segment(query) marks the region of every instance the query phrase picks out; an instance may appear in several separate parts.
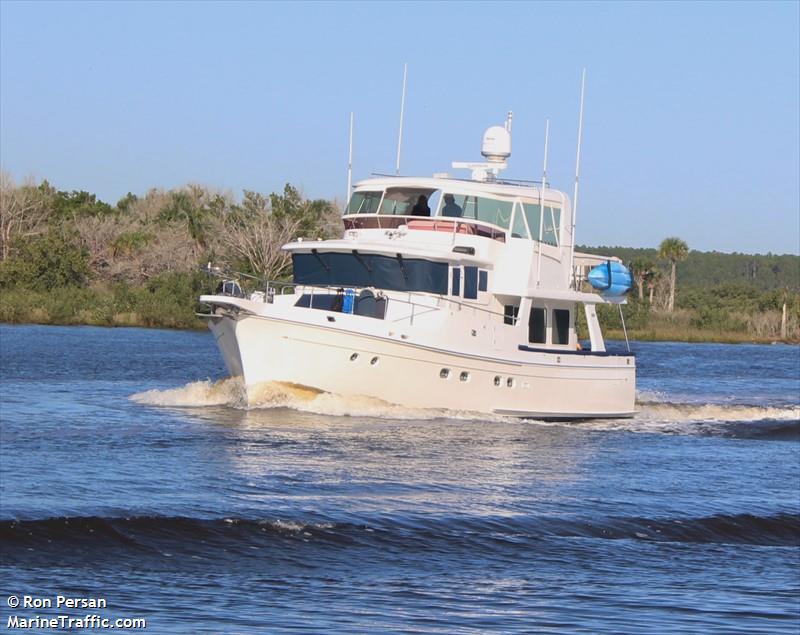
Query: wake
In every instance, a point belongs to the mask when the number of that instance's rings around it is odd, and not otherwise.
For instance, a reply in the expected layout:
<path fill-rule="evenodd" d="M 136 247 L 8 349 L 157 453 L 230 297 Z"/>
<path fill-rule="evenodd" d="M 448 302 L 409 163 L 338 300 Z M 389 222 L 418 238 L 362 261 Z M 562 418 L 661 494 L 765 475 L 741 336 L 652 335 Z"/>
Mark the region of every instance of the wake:
<path fill-rule="evenodd" d="M 267 382 L 250 387 L 249 396 L 240 378 L 228 378 L 214 382 L 209 380 L 192 382 L 180 387 L 136 393 L 129 398 L 140 405 L 185 408 L 223 407 L 244 410 L 287 408 L 302 412 L 331 416 L 346 416 L 404 420 L 454 419 L 505 422 L 519 422 L 516 418 L 474 412 L 432 408 L 411 408 L 366 396 L 346 396 L 324 392 L 309 387 L 281 382 Z M 800 438 L 800 406 L 782 407 L 746 405 L 672 403 L 668 401 L 653 401 L 651 395 L 640 394 L 634 418 L 585 420 L 572 423 L 525 420 L 533 424 L 552 426 L 570 425 L 585 429 L 652 433 L 717 435 L 747 438 Z"/>
<path fill-rule="evenodd" d="M 240 378 L 228 378 L 214 382 L 209 380 L 193 382 L 181 387 L 162 390 L 152 390 L 134 394 L 129 398 L 134 402 L 150 406 L 197 408 L 221 406 L 245 410 L 288 408 L 302 412 L 332 416 L 368 417 L 403 420 L 423 420 L 444 419 L 510 421 L 515 419 L 497 415 L 439 408 L 411 408 L 364 395 L 346 396 L 325 392 L 309 387 L 283 382 L 266 382 L 250 387 L 249 394 Z"/>

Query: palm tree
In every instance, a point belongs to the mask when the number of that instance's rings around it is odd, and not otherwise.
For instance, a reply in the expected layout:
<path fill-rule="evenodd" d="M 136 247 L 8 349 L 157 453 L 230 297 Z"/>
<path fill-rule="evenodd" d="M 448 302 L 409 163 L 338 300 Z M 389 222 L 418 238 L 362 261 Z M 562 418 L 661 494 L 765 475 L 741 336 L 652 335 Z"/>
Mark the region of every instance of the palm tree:
<path fill-rule="evenodd" d="M 663 273 L 660 269 L 653 268 L 648 274 L 646 282 L 648 288 L 649 296 L 649 300 L 648 304 L 650 309 L 653 306 L 655 289 Z"/>
<path fill-rule="evenodd" d="M 640 257 L 631 262 L 630 267 L 633 273 L 634 279 L 638 289 L 638 294 L 639 300 L 644 300 L 644 285 L 651 275 L 652 272 L 655 268 L 655 264 L 651 259 Z"/>
<path fill-rule="evenodd" d="M 674 300 L 676 284 L 676 263 L 683 260 L 688 256 L 688 246 L 686 242 L 679 238 L 675 237 L 667 237 L 660 243 L 658 251 L 659 256 L 670 261 L 671 265 L 670 291 L 668 311 L 672 312 L 674 308 Z"/>

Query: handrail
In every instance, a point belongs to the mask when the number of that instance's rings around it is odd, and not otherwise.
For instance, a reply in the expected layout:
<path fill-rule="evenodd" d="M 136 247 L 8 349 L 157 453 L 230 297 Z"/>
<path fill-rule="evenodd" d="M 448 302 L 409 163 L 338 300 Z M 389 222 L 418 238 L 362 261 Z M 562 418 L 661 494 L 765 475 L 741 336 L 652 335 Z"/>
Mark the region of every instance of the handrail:
<path fill-rule="evenodd" d="M 392 290 L 384 290 L 373 287 L 356 287 L 363 289 L 374 289 L 387 295 L 385 296 L 392 301 L 434 310 L 441 310 L 440 306 L 431 306 L 428 304 L 414 300 L 414 298 L 421 298 L 432 299 L 438 302 L 446 302 L 457 306 L 461 309 L 469 309 L 503 318 L 511 318 L 515 323 L 521 318 L 511 316 L 498 312 L 451 298 L 444 295 L 426 295 L 412 291 L 402 292 L 408 294 L 408 299 L 396 296 L 389 296 L 388 293 L 392 293 Z M 277 282 L 285 288 L 289 286 L 302 293 L 307 289 L 311 291 L 313 296 L 314 290 L 321 290 L 326 291 L 328 295 L 338 293 L 340 289 L 345 289 L 348 285 L 313 285 L 301 283 L 293 283 Z"/>
<path fill-rule="evenodd" d="M 505 242 L 508 229 L 498 225 L 480 219 L 464 217 L 434 216 L 423 216 L 392 214 L 345 214 L 342 218 L 346 230 L 353 229 L 368 229 L 372 228 L 385 229 L 395 229 L 403 225 L 409 226 L 409 222 L 432 223 L 435 231 L 437 223 L 452 223 L 454 232 L 459 234 L 458 227 L 477 228 L 476 234 Z M 412 229 L 425 229 L 424 226 Z"/>

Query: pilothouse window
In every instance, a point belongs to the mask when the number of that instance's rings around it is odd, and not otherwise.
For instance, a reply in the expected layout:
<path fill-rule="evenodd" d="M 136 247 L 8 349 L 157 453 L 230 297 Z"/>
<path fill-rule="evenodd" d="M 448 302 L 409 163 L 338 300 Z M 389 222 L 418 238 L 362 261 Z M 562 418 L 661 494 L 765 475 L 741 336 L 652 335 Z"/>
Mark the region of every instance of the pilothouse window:
<path fill-rule="evenodd" d="M 477 299 L 478 295 L 478 268 L 473 266 L 464 266 L 464 299 Z"/>
<path fill-rule="evenodd" d="M 461 271 L 460 267 L 452 267 L 452 279 L 451 294 L 455 296 L 460 296 L 461 290 Z"/>
<path fill-rule="evenodd" d="M 356 252 L 294 253 L 292 257 L 295 283 L 322 286 L 347 287 L 373 287 L 377 289 L 427 292 L 445 295 L 448 288 L 448 267 L 447 263 L 405 258 L 399 255 L 394 257 Z"/>

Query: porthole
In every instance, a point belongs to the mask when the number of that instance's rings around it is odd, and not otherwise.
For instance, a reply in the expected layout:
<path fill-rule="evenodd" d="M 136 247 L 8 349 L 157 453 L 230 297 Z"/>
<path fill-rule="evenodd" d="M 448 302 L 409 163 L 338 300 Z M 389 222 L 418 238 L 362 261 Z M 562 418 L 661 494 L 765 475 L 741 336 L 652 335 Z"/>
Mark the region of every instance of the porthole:
<path fill-rule="evenodd" d="M 466 382 L 469 380 L 470 376 L 469 372 L 465 371 L 461 371 L 459 378 L 461 382 Z"/>
<path fill-rule="evenodd" d="M 515 382 L 514 378 L 509 377 L 506 382 L 507 387 L 509 388 L 513 388 L 515 384 Z"/>
<path fill-rule="evenodd" d="M 376 356 L 370 359 L 370 365 L 374 366 L 378 364 L 379 360 L 379 357 Z"/>
<path fill-rule="evenodd" d="M 450 369 L 446 368 L 441 368 L 439 376 L 443 379 L 447 379 L 450 375 Z"/>
<path fill-rule="evenodd" d="M 356 361 L 358 359 L 359 355 L 358 353 L 352 353 L 349 359 L 352 362 Z"/>
<path fill-rule="evenodd" d="M 500 386 L 501 384 L 501 377 L 499 376 L 495 376 L 493 382 L 495 386 Z"/>

